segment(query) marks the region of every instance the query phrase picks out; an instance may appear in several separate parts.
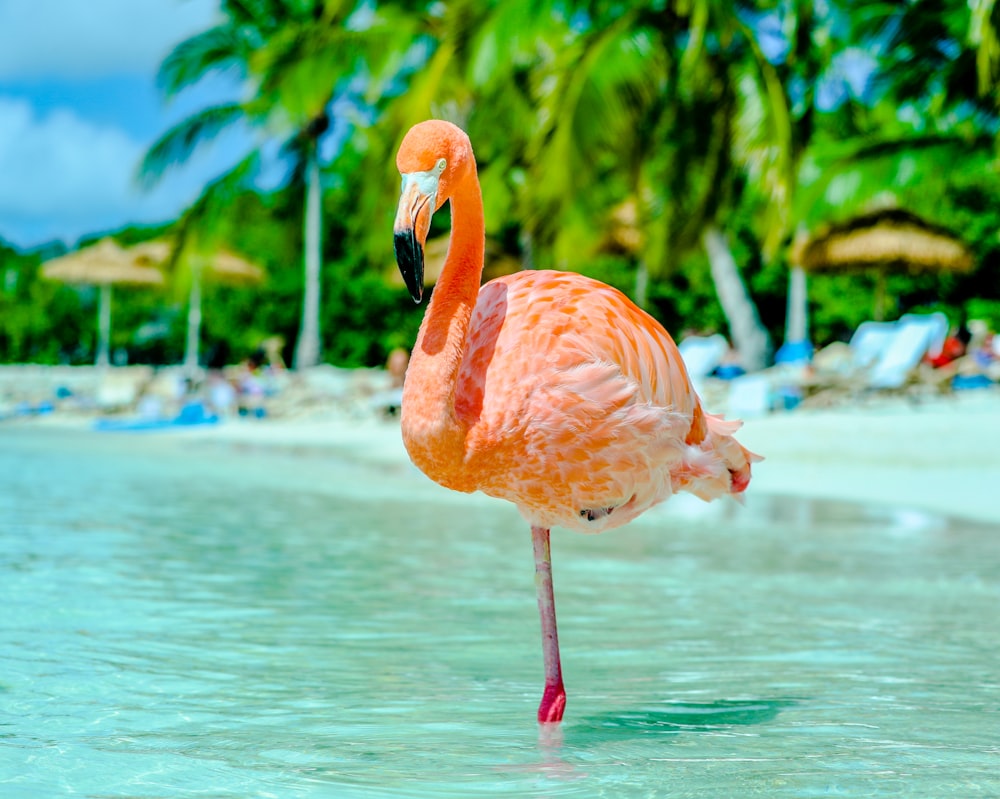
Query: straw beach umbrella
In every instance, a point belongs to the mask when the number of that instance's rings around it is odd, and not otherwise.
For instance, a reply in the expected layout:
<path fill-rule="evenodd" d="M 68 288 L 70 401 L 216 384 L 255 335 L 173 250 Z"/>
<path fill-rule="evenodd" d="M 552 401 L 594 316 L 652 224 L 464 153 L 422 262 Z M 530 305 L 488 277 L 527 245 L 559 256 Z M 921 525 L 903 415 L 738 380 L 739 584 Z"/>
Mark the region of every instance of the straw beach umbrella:
<path fill-rule="evenodd" d="M 154 240 L 131 247 L 129 252 L 136 263 L 166 265 L 172 261 L 182 259 L 190 269 L 190 281 L 188 305 L 187 331 L 184 364 L 189 371 L 197 370 L 199 360 L 199 350 L 202 315 L 202 285 L 205 280 L 234 285 L 250 285 L 260 283 L 264 277 L 264 270 L 246 259 L 227 250 L 219 250 L 209 255 L 186 249 L 178 254 L 173 243 L 163 240 Z"/>
<path fill-rule="evenodd" d="M 846 271 L 860 271 L 875 272 L 874 318 L 881 321 L 885 309 L 886 277 L 888 273 L 953 272 L 968 272 L 974 267 L 974 260 L 966 245 L 956 236 L 945 228 L 935 225 L 908 211 L 893 207 L 857 216 L 838 224 L 829 226 L 813 235 L 798 240 L 792 251 L 792 263 L 811 273 L 832 273 Z"/>
<path fill-rule="evenodd" d="M 111 303 L 111 288 L 113 284 L 160 285 L 164 282 L 162 273 L 150 265 L 142 265 L 134 261 L 125 249 L 109 238 L 104 238 L 96 244 L 46 262 L 42 267 L 43 277 L 67 283 L 99 287 L 98 342 L 95 363 L 99 366 L 107 366 L 110 361 Z"/>

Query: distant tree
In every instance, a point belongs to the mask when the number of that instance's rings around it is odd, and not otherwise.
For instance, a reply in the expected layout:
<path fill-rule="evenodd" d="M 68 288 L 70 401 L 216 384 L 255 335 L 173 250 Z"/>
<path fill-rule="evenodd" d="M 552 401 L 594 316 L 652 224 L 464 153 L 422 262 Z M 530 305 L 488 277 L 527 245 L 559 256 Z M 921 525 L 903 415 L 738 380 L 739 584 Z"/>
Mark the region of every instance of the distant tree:
<path fill-rule="evenodd" d="M 752 366 L 763 365 L 770 344 L 721 233 L 707 230 L 732 197 L 734 167 L 732 143 L 737 116 L 736 68 L 747 68 L 747 26 L 739 26 L 721 3 L 699 0 L 665 11 L 656 3 L 537 2 L 527 9 L 520 4 L 455 0 L 426 17 L 424 50 L 407 88 L 379 119 L 380 137 L 365 133 L 369 157 L 386 168 L 385 185 L 392 186 L 392 151 L 409 125 L 428 116 L 446 116 L 468 129 L 478 153 L 489 234 L 503 236 L 512 228 L 526 265 L 582 269 L 594 258 L 623 213 L 632 232 L 627 252 L 636 274 L 634 295 L 646 305 L 648 277 L 661 278 L 691 249 L 706 246 L 735 341 Z M 370 205 L 372 218 L 387 218 L 388 201 Z"/>
<path fill-rule="evenodd" d="M 332 130 L 338 93 L 347 91 L 350 79 L 374 73 L 394 49 L 389 42 L 406 32 L 405 25 L 386 11 L 372 12 L 367 4 L 334 0 L 222 0 L 223 20 L 216 26 L 180 43 L 162 62 L 158 80 L 169 97 L 216 71 L 233 73 L 244 86 L 244 99 L 206 108 L 175 125 L 151 146 L 141 166 L 141 174 L 151 181 L 160 177 L 170 165 L 187 159 L 200 143 L 213 138 L 224 130 L 240 125 L 258 134 L 259 140 L 276 139 L 292 161 L 292 179 L 305 185 L 303 311 L 293 363 L 300 369 L 317 364 L 320 357 L 320 285 L 322 209 L 320 149 L 322 138 Z M 250 176 L 247 158 L 234 168 Z"/>
<path fill-rule="evenodd" d="M 555 237 L 557 250 L 579 252 L 581 243 L 588 240 L 584 227 L 604 231 L 620 209 L 629 208 L 635 235 L 630 247 L 637 274 L 635 294 L 639 304 L 646 304 L 649 279 L 664 278 L 694 248 L 704 248 L 732 339 L 749 369 L 765 366 L 771 342 L 742 279 L 725 234 L 715 221 L 732 205 L 740 177 L 734 149 L 739 123 L 741 77 L 751 74 L 750 85 L 763 98 L 760 105 L 776 119 L 788 114 L 784 96 L 776 97 L 764 78 L 754 73 L 770 66 L 754 55 L 754 31 L 722 4 L 707 0 L 696 0 L 663 12 L 656 3 L 570 5 L 565 44 L 554 63 L 541 66 L 553 75 L 534 81 L 538 87 L 553 86 L 541 96 L 543 121 L 536 138 L 536 214 Z M 580 196 L 591 205 L 582 216 Z"/>
<path fill-rule="evenodd" d="M 811 227 L 871 209 L 872 205 L 898 205 L 953 230 L 972 247 L 980 267 L 969 276 L 895 276 L 888 286 L 902 308 L 937 307 L 959 318 L 972 297 L 996 297 L 998 249 L 992 199 L 1000 194 L 1000 178 L 996 158 L 1000 120 L 997 35 L 1000 9 L 993 0 L 914 0 L 910 2 L 888 0 L 855 6 L 849 17 L 851 42 L 873 57 L 868 101 L 852 106 L 849 113 L 826 118 L 801 164 L 795 215 Z M 824 302 L 823 314 L 851 314 L 843 304 L 844 284 L 839 291 L 830 291 Z M 972 303 L 979 313 L 987 306 L 980 302 Z"/>
<path fill-rule="evenodd" d="M 50 364 L 86 361 L 89 355 L 92 363 L 93 319 L 91 313 L 96 313 L 96 292 L 79 289 L 41 278 L 40 269 L 42 258 L 40 253 L 24 254 L 0 241 L 0 363 L 29 363 Z M 89 292 L 90 303 L 83 301 Z"/>

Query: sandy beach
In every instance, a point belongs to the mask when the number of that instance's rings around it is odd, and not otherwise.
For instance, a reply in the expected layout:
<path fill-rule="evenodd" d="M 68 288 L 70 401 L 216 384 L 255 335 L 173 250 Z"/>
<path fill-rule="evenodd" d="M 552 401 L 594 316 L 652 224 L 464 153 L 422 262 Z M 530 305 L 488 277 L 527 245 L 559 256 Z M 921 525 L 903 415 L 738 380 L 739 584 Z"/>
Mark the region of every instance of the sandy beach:
<path fill-rule="evenodd" d="M 739 439 L 749 448 L 765 456 L 765 461 L 756 466 L 751 491 L 769 494 L 830 499 L 912 508 L 1000 525 L 1000 505 L 992 491 L 1000 487 L 1000 391 L 971 392 L 916 405 L 904 400 L 875 400 L 861 407 L 788 412 L 745 420 Z M 241 422 L 191 429 L 179 434 L 200 440 L 232 441 L 289 447 L 321 447 L 374 462 L 405 462 L 407 458 L 396 423 L 377 420 L 326 419 L 289 421 Z"/>
<path fill-rule="evenodd" d="M 952 394 L 915 403 L 911 399 L 874 397 L 862 403 L 814 410 L 800 409 L 747 419 L 738 438 L 749 448 L 765 456 L 765 461 L 755 467 L 750 492 L 778 496 L 810 497 L 893 506 L 1000 524 L 1000 505 L 993 492 L 1000 487 L 1000 389 L 990 388 Z M 407 460 L 396 420 L 380 418 L 357 403 L 349 412 L 329 405 L 287 418 L 229 419 L 214 425 L 201 425 L 143 434 L 186 442 L 323 450 L 340 457 L 378 464 L 405 464 Z M 58 412 L 0 422 L 0 442 L 5 426 L 91 426 L 95 417 Z"/>
<path fill-rule="evenodd" d="M 918 404 L 899 399 L 875 400 L 866 405 L 813 411 L 801 410 L 747 420 L 741 438 L 745 445 L 767 457 L 755 470 L 753 489 L 772 494 L 834 499 L 918 509 L 1000 525 L 1000 503 L 994 493 L 1000 486 L 1000 392 L 992 389 L 966 392 Z"/>

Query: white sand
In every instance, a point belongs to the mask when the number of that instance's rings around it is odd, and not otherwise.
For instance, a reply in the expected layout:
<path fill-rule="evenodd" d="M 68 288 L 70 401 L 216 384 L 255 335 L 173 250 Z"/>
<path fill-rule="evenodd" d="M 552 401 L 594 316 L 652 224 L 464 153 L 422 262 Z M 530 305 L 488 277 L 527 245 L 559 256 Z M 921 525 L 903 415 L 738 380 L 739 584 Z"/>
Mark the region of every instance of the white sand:
<path fill-rule="evenodd" d="M 905 400 L 875 401 L 862 407 L 793 412 L 748 420 L 739 438 L 747 447 L 766 456 L 766 460 L 756 467 L 751 489 L 772 494 L 848 500 L 928 510 L 974 520 L 1000 523 L 1000 391 L 993 389 L 962 393 L 914 406 Z"/>
<path fill-rule="evenodd" d="M 859 406 L 817 410 L 799 410 L 747 420 L 739 436 L 742 443 L 767 459 L 756 466 L 749 492 L 863 502 L 931 511 L 1000 525 L 1000 387 L 967 392 L 916 404 L 904 399 L 874 399 Z M 231 420 L 215 426 L 202 426 L 152 434 L 194 440 L 236 442 L 265 447 L 320 448 L 353 459 L 378 464 L 400 464 L 408 460 L 399 436 L 398 424 L 365 416 L 353 419 L 332 411 L 292 420 Z M 33 420 L 9 420 L 0 424 L 0 438 L 6 425 L 53 424 L 90 425 L 90 420 L 59 412 Z"/>
<path fill-rule="evenodd" d="M 915 405 L 905 400 L 874 400 L 860 407 L 783 413 L 747 420 L 738 438 L 749 448 L 767 458 L 755 467 L 750 491 L 768 494 L 845 500 L 926 510 L 964 518 L 1000 524 L 1000 390 L 981 390 Z M 374 463 L 406 462 L 397 424 L 372 420 L 329 419 L 306 421 L 240 421 L 178 433 L 197 439 L 240 441 L 265 446 L 318 447 Z"/>

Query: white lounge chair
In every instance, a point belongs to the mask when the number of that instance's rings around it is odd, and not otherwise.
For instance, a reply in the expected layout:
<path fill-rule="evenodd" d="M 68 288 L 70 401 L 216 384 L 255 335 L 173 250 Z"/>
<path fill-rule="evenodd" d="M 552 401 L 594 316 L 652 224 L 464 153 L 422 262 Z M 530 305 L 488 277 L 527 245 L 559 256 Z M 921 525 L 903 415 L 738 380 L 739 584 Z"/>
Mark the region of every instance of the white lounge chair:
<path fill-rule="evenodd" d="M 892 389 L 901 388 L 912 375 L 925 355 L 940 350 L 948 329 L 948 319 L 941 313 L 926 315 L 905 315 L 895 325 L 895 331 L 879 357 L 872 366 L 867 375 L 867 387 L 878 389 Z"/>
<path fill-rule="evenodd" d="M 694 383 L 699 383 L 720 365 L 729 348 L 726 338 L 719 333 L 708 337 L 696 336 L 690 336 L 681 341 L 678 347 L 689 376 Z"/>
<path fill-rule="evenodd" d="M 927 380 L 915 381 L 922 375 L 921 362 L 925 355 L 938 353 L 948 332 L 948 321 L 942 312 L 924 315 L 909 314 L 894 322 L 864 322 L 859 326 L 850 340 L 848 358 L 840 362 L 848 368 L 814 375 L 807 385 L 806 405 L 817 407 L 842 401 L 845 396 L 860 400 L 867 392 L 900 390 L 909 386 L 914 382 L 925 382 L 927 387 L 941 391 L 945 384 Z"/>
<path fill-rule="evenodd" d="M 727 414 L 730 418 L 741 419 L 748 419 L 765 415 L 771 410 L 772 404 L 770 381 L 767 376 L 760 374 L 750 374 L 738 377 L 730 381 L 728 396 Z"/>
<path fill-rule="evenodd" d="M 929 346 L 926 354 L 932 357 L 940 354 L 949 332 L 949 323 L 947 317 L 942 313 L 937 312 L 925 315 L 909 314 L 902 316 L 897 324 L 906 325 L 919 325 L 927 327 L 929 334 Z"/>
<path fill-rule="evenodd" d="M 867 321 L 860 324 L 850 340 L 849 344 L 854 368 L 860 370 L 870 367 L 882 357 L 896 333 L 897 327 L 896 322 L 881 322 Z"/>

